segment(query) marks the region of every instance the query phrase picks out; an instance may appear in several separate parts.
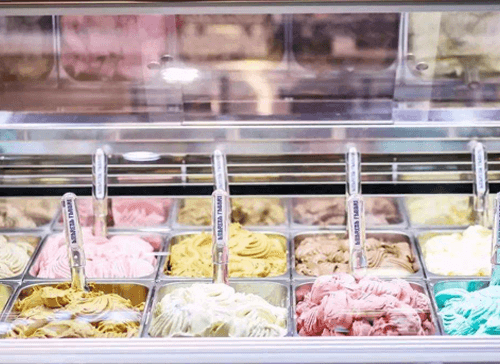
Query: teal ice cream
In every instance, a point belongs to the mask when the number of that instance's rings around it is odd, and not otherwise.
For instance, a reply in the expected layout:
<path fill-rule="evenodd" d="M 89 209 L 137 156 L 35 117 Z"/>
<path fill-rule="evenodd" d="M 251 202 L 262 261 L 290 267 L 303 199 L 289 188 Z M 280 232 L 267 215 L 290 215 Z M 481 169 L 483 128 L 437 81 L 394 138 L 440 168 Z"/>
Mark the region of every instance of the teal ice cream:
<path fill-rule="evenodd" d="M 500 286 L 492 285 L 486 288 L 471 292 L 463 288 L 454 288 L 444 289 L 435 295 L 440 317 L 442 318 L 445 332 L 450 335 L 462 336 L 477 335 L 500 335 Z"/>

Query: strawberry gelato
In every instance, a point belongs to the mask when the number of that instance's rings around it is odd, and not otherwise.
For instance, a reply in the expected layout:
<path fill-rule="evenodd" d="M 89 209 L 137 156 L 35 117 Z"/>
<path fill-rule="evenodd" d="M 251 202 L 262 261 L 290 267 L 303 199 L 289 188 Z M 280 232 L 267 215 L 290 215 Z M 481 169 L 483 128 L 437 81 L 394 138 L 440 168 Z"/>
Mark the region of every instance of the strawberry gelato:
<path fill-rule="evenodd" d="M 116 227 L 149 227 L 158 226 L 166 223 L 171 200 L 163 198 L 156 199 L 148 198 L 112 198 L 111 203 L 112 218 L 108 219 L 108 225 Z M 81 226 L 91 226 L 93 221 L 93 212 L 92 199 L 79 199 L 77 203 Z"/>
<path fill-rule="evenodd" d="M 154 272 L 157 260 L 152 253 L 159 250 L 162 240 L 160 236 L 154 235 L 143 237 L 135 235 L 115 235 L 109 238 L 93 236 L 90 228 L 84 228 L 83 232 L 84 248 L 86 259 L 86 273 L 89 278 L 137 278 L 149 275 Z M 60 278 L 69 279 L 71 274 L 68 262 L 68 249 L 64 234 L 51 235 L 44 244 L 40 253 L 30 271 L 31 275 L 40 278 L 56 279 Z"/>
<path fill-rule="evenodd" d="M 322 276 L 317 279 L 312 286 L 306 285 L 299 287 L 296 293 L 297 299 L 296 314 L 298 334 L 302 336 L 384 336 L 407 335 L 431 335 L 435 333 L 435 327 L 432 321 L 429 297 L 413 288 L 407 281 L 401 280 L 384 281 L 371 277 L 359 279 L 344 273 L 329 276 Z"/>

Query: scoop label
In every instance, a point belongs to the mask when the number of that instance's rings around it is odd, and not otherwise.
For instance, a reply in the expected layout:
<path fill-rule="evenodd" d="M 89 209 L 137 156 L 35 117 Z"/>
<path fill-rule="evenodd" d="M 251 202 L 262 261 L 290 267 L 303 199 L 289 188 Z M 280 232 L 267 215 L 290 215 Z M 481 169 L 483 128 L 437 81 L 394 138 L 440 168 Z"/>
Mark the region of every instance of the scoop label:
<path fill-rule="evenodd" d="M 486 168 L 484 148 L 482 145 L 477 145 L 475 148 L 475 159 L 474 157 L 475 165 L 475 174 L 476 190 L 479 195 L 484 195 L 486 192 Z"/>
<path fill-rule="evenodd" d="M 348 173 L 347 171 L 348 187 L 349 191 L 348 192 L 349 195 L 352 195 L 360 193 L 359 188 L 360 177 L 359 164 L 359 154 L 355 148 L 351 148 L 347 154 L 348 158 L 347 165 Z"/>
<path fill-rule="evenodd" d="M 75 208 L 75 199 L 71 197 L 63 198 L 63 204 L 66 223 L 67 239 L 68 241 L 72 259 L 72 266 L 81 266 L 83 258 L 81 250 L 81 243 L 79 240 L 79 235 L 78 231 L 79 227 L 79 223 L 77 220 L 77 214 Z"/>
<path fill-rule="evenodd" d="M 94 157 L 93 171 L 94 173 L 94 194 L 97 199 L 101 200 L 105 198 L 106 194 L 107 176 L 106 167 L 107 163 L 106 161 L 106 157 L 101 148 L 96 153 Z"/>

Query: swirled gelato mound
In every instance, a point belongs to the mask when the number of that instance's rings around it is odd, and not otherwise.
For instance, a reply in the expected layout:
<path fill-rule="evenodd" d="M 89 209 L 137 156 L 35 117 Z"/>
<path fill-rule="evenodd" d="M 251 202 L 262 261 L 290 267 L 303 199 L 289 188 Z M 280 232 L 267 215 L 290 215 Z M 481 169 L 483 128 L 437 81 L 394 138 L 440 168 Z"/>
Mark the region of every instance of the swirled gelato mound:
<path fill-rule="evenodd" d="M 287 257 L 286 244 L 278 238 L 264 234 L 245 230 L 238 224 L 234 223 L 230 225 L 229 238 L 229 277 L 271 277 L 285 274 L 287 267 Z M 213 273 L 212 262 L 212 233 L 204 232 L 187 237 L 171 247 L 170 261 L 165 265 L 165 274 L 173 276 L 194 277 L 211 277 Z"/>
<path fill-rule="evenodd" d="M 491 264 L 490 260 L 492 239 L 492 231 L 479 225 L 468 227 L 463 233 L 445 234 L 437 235 L 427 240 L 421 241 L 422 250 L 426 264 L 428 270 L 435 274 L 450 276 L 462 275 L 471 276 L 487 276 L 491 274 Z"/>
<path fill-rule="evenodd" d="M 367 277 L 359 279 L 344 273 L 329 276 L 322 276 L 316 279 L 311 288 L 303 286 L 297 290 L 297 301 L 296 312 L 298 333 L 302 336 L 387 336 L 410 335 L 431 335 L 435 333 L 435 327 L 432 321 L 430 302 L 426 295 L 413 288 L 407 281 L 401 280 L 383 281 L 373 277 Z"/>
<path fill-rule="evenodd" d="M 17 301 L 11 314 L 17 316 L 10 324 L 9 330 L 4 337 L 11 338 L 103 338 L 134 337 L 138 335 L 141 317 L 144 307 L 143 303 L 133 307 L 131 301 L 116 294 L 106 294 L 97 290 L 91 285 L 90 292 L 84 292 L 71 289 L 69 284 L 64 283 L 56 286 L 35 286 L 32 293 L 26 297 Z"/>
<path fill-rule="evenodd" d="M 171 199 L 161 198 L 156 199 L 148 198 L 113 198 L 111 201 L 111 212 L 112 220 L 108 219 L 108 226 L 127 228 L 132 227 L 151 227 L 165 224 L 168 217 L 168 213 L 171 203 Z M 77 202 L 80 221 L 82 226 L 91 226 L 93 222 L 93 203 L 91 199 L 86 198 L 77 200 Z M 62 216 L 59 221 L 62 223 Z"/>
<path fill-rule="evenodd" d="M 349 259 L 349 239 L 343 239 L 341 235 L 335 234 L 318 234 L 308 236 L 298 244 L 295 250 L 295 266 L 298 273 L 308 276 L 319 276 L 342 272 L 346 273 L 350 272 Z M 368 238 L 365 243 L 368 266 L 372 271 L 376 275 L 406 276 L 414 273 L 419 269 L 409 244 L 405 242 L 388 242 L 374 238 Z"/>
<path fill-rule="evenodd" d="M 278 225 L 285 223 L 286 218 L 285 211 L 278 198 L 273 198 L 265 199 L 261 198 L 231 198 L 232 212 L 231 218 L 232 222 L 239 223 L 243 225 L 266 226 Z M 179 224 L 194 226 L 207 226 L 211 224 L 212 212 L 212 203 L 210 199 L 200 198 L 185 199 L 179 211 L 177 220 Z"/>
<path fill-rule="evenodd" d="M 491 286 L 476 291 L 470 292 L 462 288 L 453 288 L 440 291 L 435 297 L 439 312 L 438 312 L 442 319 L 445 332 L 450 335 L 468 336 L 471 335 L 500 335 L 500 286 Z"/>
<path fill-rule="evenodd" d="M 285 336 L 287 323 L 287 309 L 273 306 L 264 299 L 254 294 L 236 293 L 233 287 L 223 284 L 195 284 L 186 288 L 179 288 L 164 296 L 154 309 L 152 323 L 149 332 L 151 336 L 158 337 L 186 336 L 201 337 L 278 337 Z"/>
<path fill-rule="evenodd" d="M 31 243 L 20 240 L 10 242 L 6 236 L 0 236 L 0 279 L 14 277 L 22 274 L 28 263 L 30 258 L 34 251 L 34 247 Z"/>
<path fill-rule="evenodd" d="M 16 228 L 35 228 L 47 224 L 51 221 L 55 214 L 59 205 L 57 199 L 39 198 L 35 199 L 23 198 L 15 199 L 6 199 L 0 200 L 0 228 L 7 228 L 11 229 Z"/>
<path fill-rule="evenodd" d="M 299 224 L 321 226 L 346 225 L 346 214 L 345 197 L 339 197 L 337 198 L 310 198 L 299 199 L 294 208 L 294 221 Z M 381 225 L 388 225 L 401 223 L 402 221 L 395 199 L 380 197 L 370 197 L 365 199 L 366 224 L 374 226 Z"/>
<path fill-rule="evenodd" d="M 91 278 L 136 278 L 146 276 L 154 272 L 157 261 L 152 253 L 161 246 L 161 237 L 152 235 L 144 238 L 137 235 L 114 235 L 109 238 L 94 236 L 89 228 L 83 228 L 84 249 L 86 258 L 86 275 Z M 70 270 L 68 262 L 68 248 L 65 236 L 61 233 L 49 237 L 44 244 L 40 253 L 30 271 L 31 275 L 41 278 L 70 278 Z"/>
<path fill-rule="evenodd" d="M 472 207 L 470 203 L 470 198 L 466 196 L 440 195 L 408 197 L 406 199 L 410 222 L 415 225 L 453 225 L 457 226 L 466 225 L 471 225 L 474 221 L 474 217 Z"/>

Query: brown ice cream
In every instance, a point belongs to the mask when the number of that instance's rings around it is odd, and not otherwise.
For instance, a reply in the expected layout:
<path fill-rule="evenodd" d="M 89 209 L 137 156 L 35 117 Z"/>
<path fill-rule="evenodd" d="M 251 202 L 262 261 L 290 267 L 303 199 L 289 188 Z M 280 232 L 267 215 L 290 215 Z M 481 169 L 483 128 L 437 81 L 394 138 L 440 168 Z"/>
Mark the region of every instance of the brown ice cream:
<path fill-rule="evenodd" d="M 286 218 L 284 209 L 279 199 L 275 198 L 264 199 L 262 198 L 235 198 L 231 199 L 232 209 L 232 222 L 239 223 L 243 225 L 269 226 L 283 224 Z M 185 225 L 201 226 L 211 224 L 211 219 L 212 203 L 211 199 L 203 198 L 193 199 L 186 199 L 179 211 L 178 218 L 178 223 Z"/>
<path fill-rule="evenodd" d="M 327 275 L 340 272 L 349 272 L 349 241 L 342 236 L 337 234 L 322 234 L 308 236 L 296 245 L 295 256 L 295 261 L 296 271 L 301 274 L 308 276 L 314 276 Z M 373 274 L 397 276 L 414 274 L 418 269 L 415 258 L 408 243 L 404 242 L 387 242 L 374 238 L 368 238 L 365 244 L 368 263 L 368 267 L 374 269 Z"/>
<path fill-rule="evenodd" d="M 294 213 L 294 221 L 299 224 L 310 225 L 328 226 L 335 225 L 346 225 L 346 220 L 345 197 L 336 197 L 334 198 L 322 198 L 300 199 L 295 202 Z M 366 221 L 367 225 L 389 225 L 402 222 L 395 199 L 380 197 L 373 197 L 371 198 L 365 198 L 365 207 Z"/>

